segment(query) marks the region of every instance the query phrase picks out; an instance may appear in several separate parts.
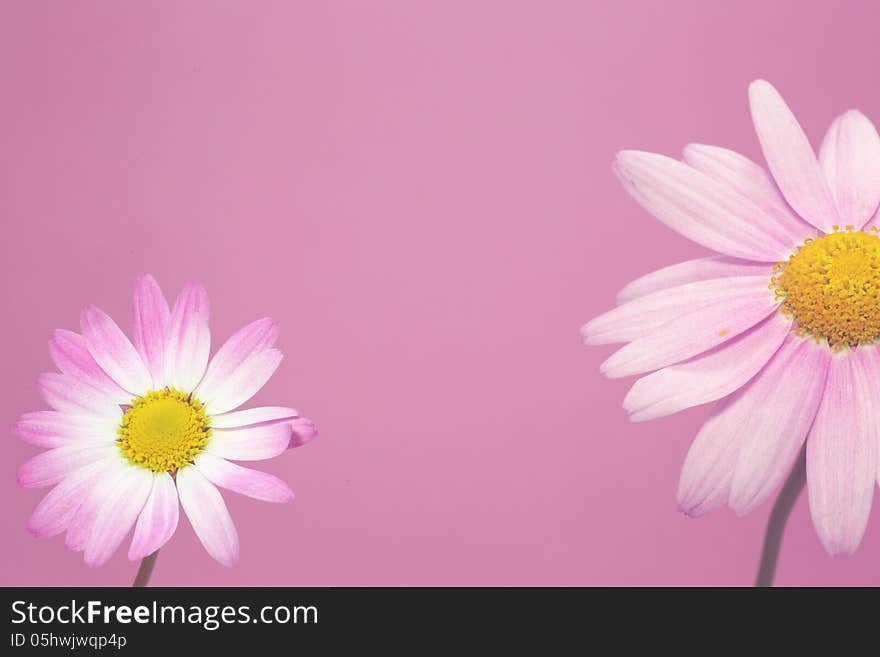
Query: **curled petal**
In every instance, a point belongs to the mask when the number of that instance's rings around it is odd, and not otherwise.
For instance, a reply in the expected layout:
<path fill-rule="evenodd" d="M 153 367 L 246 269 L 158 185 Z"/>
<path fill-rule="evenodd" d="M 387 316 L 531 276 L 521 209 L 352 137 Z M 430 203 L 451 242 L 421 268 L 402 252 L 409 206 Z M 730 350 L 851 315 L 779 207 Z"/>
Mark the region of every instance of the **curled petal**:
<path fill-rule="evenodd" d="M 270 474 L 243 467 L 207 453 L 204 453 L 195 458 L 195 465 L 207 479 L 217 486 L 257 499 L 270 502 L 286 502 L 291 500 L 295 497 L 287 484 L 277 477 Z"/>

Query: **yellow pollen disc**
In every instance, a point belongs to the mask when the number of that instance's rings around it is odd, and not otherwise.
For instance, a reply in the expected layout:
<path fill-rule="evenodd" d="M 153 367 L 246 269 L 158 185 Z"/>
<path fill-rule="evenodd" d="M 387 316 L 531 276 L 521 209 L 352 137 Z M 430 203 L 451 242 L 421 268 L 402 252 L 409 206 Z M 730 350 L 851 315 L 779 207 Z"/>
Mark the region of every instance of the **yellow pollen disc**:
<path fill-rule="evenodd" d="M 203 404 L 189 395 L 172 388 L 166 388 L 162 390 L 152 391 L 134 400 L 123 416 L 118 432 L 117 442 L 123 455 L 133 464 L 143 466 L 155 472 L 173 472 L 190 463 L 207 446 L 211 433 Z"/>
<path fill-rule="evenodd" d="M 782 300 L 782 310 L 793 317 L 799 331 L 827 341 L 831 349 L 873 342 L 880 338 L 880 239 L 877 234 L 860 231 L 830 233 L 815 239 L 808 239 L 798 252 L 777 266 L 777 274 L 770 280 L 778 299 Z"/>

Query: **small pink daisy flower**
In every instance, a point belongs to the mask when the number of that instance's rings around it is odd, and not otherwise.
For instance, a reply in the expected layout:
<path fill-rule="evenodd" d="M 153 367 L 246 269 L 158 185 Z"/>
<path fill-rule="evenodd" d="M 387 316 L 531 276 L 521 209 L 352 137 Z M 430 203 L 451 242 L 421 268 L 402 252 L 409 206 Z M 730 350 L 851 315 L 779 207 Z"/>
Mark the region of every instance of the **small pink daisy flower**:
<path fill-rule="evenodd" d="M 758 80 L 749 87 L 753 122 L 772 177 L 744 156 L 719 147 L 692 144 L 685 147 L 683 161 L 648 152 L 624 151 L 616 156 L 615 169 L 626 189 L 644 208 L 674 230 L 719 254 L 670 266 L 635 280 L 620 291 L 616 308 L 587 323 L 581 330 L 586 344 L 627 343 L 603 363 L 600 370 L 609 377 L 640 375 L 623 402 L 633 421 L 656 419 L 700 404 L 720 400 L 691 447 L 684 464 L 678 494 L 679 508 L 695 517 L 725 503 L 741 516 L 761 504 L 783 481 L 805 447 L 809 505 L 816 531 L 829 554 L 854 552 L 866 528 L 880 466 L 880 350 L 880 243 L 876 225 L 880 224 L 880 139 L 874 125 L 858 111 L 847 111 L 833 122 L 817 156 L 788 106 L 769 83 Z"/>
<path fill-rule="evenodd" d="M 283 357 L 273 346 L 280 330 L 277 323 L 266 317 L 241 328 L 210 358 L 209 304 L 205 289 L 196 283 L 184 287 L 171 310 L 156 281 L 146 274 L 135 282 L 133 343 L 107 314 L 91 305 L 81 313 L 81 333 L 57 329 L 49 343 L 50 354 L 61 372 L 41 374 L 37 387 L 52 410 L 24 414 L 13 430 L 27 442 L 47 449 L 18 468 L 18 482 L 25 487 L 54 486 L 34 510 L 27 527 L 38 538 L 66 533 L 66 547 L 83 552 L 86 564 L 96 567 L 106 562 L 134 527 L 128 557 L 136 561 L 154 553 L 170 539 L 178 525 L 179 501 L 208 554 L 228 567 L 239 559 L 239 542 L 236 530 L 218 487 L 270 502 L 286 502 L 294 497 L 288 486 L 277 477 L 232 463 L 268 459 L 308 441 L 316 434 L 314 424 L 287 407 L 263 407 L 238 410 L 268 381 Z"/>

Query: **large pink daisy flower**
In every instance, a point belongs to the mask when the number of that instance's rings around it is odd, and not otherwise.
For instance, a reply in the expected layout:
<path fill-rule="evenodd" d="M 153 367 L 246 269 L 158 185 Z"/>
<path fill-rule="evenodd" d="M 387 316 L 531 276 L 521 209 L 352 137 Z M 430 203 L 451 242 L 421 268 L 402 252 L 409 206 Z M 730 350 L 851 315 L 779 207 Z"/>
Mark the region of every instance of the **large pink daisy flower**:
<path fill-rule="evenodd" d="M 788 474 L 805 444 L 810 512 L 817 532 L 828 553 L 852 553 L 865 532 L 880 464 L 880 351 L 880 242 L 875 225 L 880 223 L 880 138 L 871 122 L 858 111 L 848 111 L 833 122 L 816 157 L 804 132 L 777 91 L 764 80 L 750 86 L 751 114 L 771 176 L 744 156 L 719 147 L 692 144 L 685 147 L 683 161 L 645 152 L 625 151 L 616 156 L 615 169 L 627 190 L 643 207 L 675 231 L 720 254 L 670 266 L 637 279 L 619 292 L 618 306 L 583 326 L 586 344 L 627 343 L 603 363 L 600 370 L 610 378 L 650 373 L 635 381 L 623 405 L 635 422 L 660 417 L 703 403 L 721 400 L 698 434 L 686 458 L 678 492 L 679 508 L 695 517 L 727 502 L 738 514 L 746 514 L 767 498 Z"/>
<path fill-rule="evenodd" d="M 28 442 L 47 449 L 20 467 L 17 480 L 25 487 L 55 486 L 36 507 L 27 527 L 34 535 L 44 537 L 66 532 L 66 547 L 83 551 L 86 563 L 95 567 L 107 561 L 134 526 L 128 558 L 141 559 L 155 552 L 170 539 L 179 521 L 178 499 L 207 553 L 226 566 L 236 563 L 239 553 L 238 534 L 217 486 L 265 501 L 284 502 L 294 497 L 289 487 L 277 477 L 232 463 L 271 458 L 314 437 L 315 426 L 289 407 L 263 407 L 237 410 L 268 381 L 283 357 L 273 346 L 280 327 L 269 318 L 254 321 L 232 335 L 210 360 L 209 299 L 201 284 L 186 285 L 171 310 L 154 278 L 145 274 L 135 282 L 133 343 L 107 314 L 90 305 L 81 314 L 81 334 L 57 329 L 49 343 L 50 354 L 61 372 L 41 374 L 37 385 L 52 410 L 24 414 L 13 430 Z"/>

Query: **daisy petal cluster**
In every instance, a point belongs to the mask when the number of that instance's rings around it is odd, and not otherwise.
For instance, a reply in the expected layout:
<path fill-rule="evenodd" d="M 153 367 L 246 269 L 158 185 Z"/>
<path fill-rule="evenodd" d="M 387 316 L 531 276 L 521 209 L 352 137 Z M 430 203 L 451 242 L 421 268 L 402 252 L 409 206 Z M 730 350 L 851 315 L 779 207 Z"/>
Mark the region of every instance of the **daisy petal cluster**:
<path fill-rule="evenodd" d="M 175 534 L 181 506 L 207 552 L 223 565 L 232 566 L 239 557 L 239 537 L 218 487 L 267 502 L 289 502 L 294 494 L 280 478 L 234 463 L 272 458 L 311 439 L 316 433 L 314 424 L 287 406 L 239 409 L 259 391 L 279 366 L 283 355 L 274 346 L 280 326 L 268 317 L 248 324 L 233 335 L 210 357 L 209 301 L 202 285 L 187 284 L 170 308 L 157 282 L 147 274 L 135 281 L 133 334 L 131 341 L 108 314 L 91 305 L 81 313 L 80 332 L 55 330 L 48 349 L 59 371 L 40 375 L 37 386 L 51 409 L 24 414 L 13 429 L 22 439 L 45 450 L 18 468 L 18 481 L 24 487 L 52 487 L 33 512 L 27 527 L 35 536 L 46 537 L 64 533 L 67 548 L 84 553 L 85 563 L 96 567 L 107 561 L 133 529 L 128 558 L 142 559 L 162 547 Z"/>
<path fill-rule="evenodd" d="M 707 257 L 676 264 L 637 279 L 620 290 L 617 307 L 587 323 L 581 331 L 586 344 L 626 343 L 600 366 L 608 377 L 639 376 L 623 403 L 633 421 L 655 419 L 707 402 L 717 402 L 710 418 L 699 431 L 685 459 L 678 494 L 679 507 L 694 517 L 726 503 L 738 514 L 748 513 L 768 498 L 788 474 L 805 445 L 809 507 L 818 536 L 829 554 L 854 552 L 866 529 L 880 467 L 880 254 L 880 138 L 872 122 L 858 111 L 848 111 L 833 121 L 817 155 L 785 101 L 769 82 L 758 80 L 749 89 L 752 118 L 769 171 L 740 154 L 715 146 L 688 144 L 681 160 L 647 152 L 622 151 L 613 166 L 625 188 L 645 209 L 675 231 L 716 253 Z"/>

